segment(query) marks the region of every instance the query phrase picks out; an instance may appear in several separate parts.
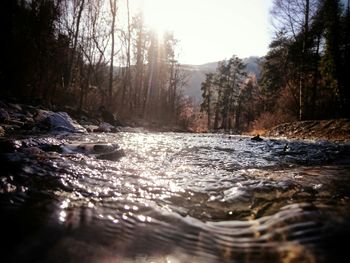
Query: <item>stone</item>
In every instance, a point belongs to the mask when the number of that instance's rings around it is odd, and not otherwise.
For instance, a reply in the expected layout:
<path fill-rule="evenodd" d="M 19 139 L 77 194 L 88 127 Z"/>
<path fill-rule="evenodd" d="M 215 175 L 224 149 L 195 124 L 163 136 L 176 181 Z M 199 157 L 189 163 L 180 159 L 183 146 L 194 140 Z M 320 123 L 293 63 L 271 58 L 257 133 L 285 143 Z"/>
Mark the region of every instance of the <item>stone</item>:
<path fill-rule="evenodd" d="M 132 127 L 127 126 L 123 127 L 118 127 L 118 130 L 122 132 L 138 133 L 147 132 L 147 130 L 145 128 L 141 127 Z"/>
<path fill-rule="evenodd" d="M 29 155 L 38 155 L 43 153 L 43 150 L 39 149 L 41 148 L 35 147 L 27 147 L 29 148 L 24 148 L 23 147 L 22 152 Z"/>
<path fill-rule="evenodd" d="M 39 127 L 52 132 L 63 132 L 82 133 L 86 133 L 86 129 L 80 125 L 75 121 L 65 112 L 57 112 L 57 113 L 49 111 L 41 110 L 39 110 L 37 115 L 34 120 L 38 123 Z"/>
<path fill-rule="evenodd" d="M 121 158 L 125 156 L 125 153 L 123 149 L 117 149 L 111 152 L 103 153 L 96 156 L 97 159 L 108 160 L 115 161 L 120 159 Z"/>
<path fill-rule="evenodd" d="M 14 132 L 16 130 L 20 129 L 20 126 L 17 125 L 7 124 L 2 126 L 7 134 L 10 133 Z"/>
<path fill-rule="evenodd" d="M 22 107 L 18 104 L 9 103 L 8 105 L 12 108 L 17 111 L 22 111 Z"/>
<path fill-rule="evenodd" d="M 24 122 L 14 119 L 9 119 L 7 122 L 8 124 L 17 126 L 18 127 L 22 127 L 24 124 Z"/>
<path fill-rule="evenodd" d="M 97 144 L 93 145 L 93 151 L 96 153 L 102 153 L 111 152 L 115 150 L 118 146 L 119 145 L 114 144 L 110 144 L 106 143 L 108 144 Z"/>
<path fill-rule="evenodd" d="M 98 159 L 105 160 L 111 160 L 115 161 L 125 156 L 125 151 L 118 146 L 120 145 L 108 143 L 84 143 L 82 144 L 68 144 L 61 146 L 62 150 L 63 153 L 67 153 L 69 154 L 76 153 L 80 153 L 86 155 L 92 156 Z"/>
<path fill-rule="evenodd" d="M 98 130 L 98 126 L 96 125 L 83 125 L 83 126 L 87 131 L 88 132 L 90 133 L 96 131 L 94 130 Z"/>
<path fill-rule="evenodd" d="M 10 118 L 10 117 L 9 113 L 5 110 L 6 109 L 0 108 L 0 122 L 3 123 L 7 122 Z"/>
<path fill-rule="evenodd" d="M 105 123 L 101 123 L 98 128 L 93 131 L 95 132 L 112 132 L 115 128 L 115 127 L 108 123 L 104 122 Z"/>
<path fill-rule="evenodd" d="M 255 141 L 260 142 L 264 140 L 260 137 L 260 136 L 259 134 L 251 138 L 252 141 Z"/>
<path fill-rule="evenodd" d="M 5 135 L 5 131 L 0 125 L 0 137 L 3 137 Z"/>

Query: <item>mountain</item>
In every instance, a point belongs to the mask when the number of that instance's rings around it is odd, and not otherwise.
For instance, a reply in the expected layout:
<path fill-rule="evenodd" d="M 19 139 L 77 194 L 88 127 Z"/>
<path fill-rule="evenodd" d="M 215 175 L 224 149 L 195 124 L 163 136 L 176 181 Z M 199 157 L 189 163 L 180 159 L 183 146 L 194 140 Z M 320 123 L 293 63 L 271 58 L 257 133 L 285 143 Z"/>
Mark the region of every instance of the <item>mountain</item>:
<path fill-rule="evenodd" d="M 182 69 L 188 77 L 187 86 L 184 91 L 185 95 L 189 96 L 189 97 L 193 98 L 196 103 L 200 103 L 202 101 L 201 90 L 201 84 L 205 79 L 205 73 L 213 73 L 215 72 L 219 62 L 211 62 L 200 65 L 182 65 Z M 261 57 L 252 56 L 247 58 L 243 59 L 243 63 L 246 64 L 246 72 L 249 74 L 254 74 L 259 79 L 261 72 L 260 65 Z"/>

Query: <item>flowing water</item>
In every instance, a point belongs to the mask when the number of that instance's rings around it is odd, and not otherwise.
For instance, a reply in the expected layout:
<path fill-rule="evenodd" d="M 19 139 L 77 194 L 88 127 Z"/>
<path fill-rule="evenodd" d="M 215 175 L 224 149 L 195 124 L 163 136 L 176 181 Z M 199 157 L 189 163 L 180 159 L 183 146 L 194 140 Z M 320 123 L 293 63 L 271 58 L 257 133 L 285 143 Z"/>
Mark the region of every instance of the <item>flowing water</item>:
<path fill-rule="evenodd" d="M 206 134 L 152 133 L 120 133 L 106 134 L 74 135 L 13 139 L 8 150 L 2 143 L 0 194 L 0 211 L 3 246 L 1 256 L 8 262 L 349 262 L 348 246 L 350 239 L 350 145 L 321 142 L 307 142 L 265 139 L 261 142 L 254 142 L 249 137 Z M 117 144 L 124 150 L 125 156 L 117 160 L 106 160 L 98 158 L 92 153 L 79 150 L 82 146 Z"/>

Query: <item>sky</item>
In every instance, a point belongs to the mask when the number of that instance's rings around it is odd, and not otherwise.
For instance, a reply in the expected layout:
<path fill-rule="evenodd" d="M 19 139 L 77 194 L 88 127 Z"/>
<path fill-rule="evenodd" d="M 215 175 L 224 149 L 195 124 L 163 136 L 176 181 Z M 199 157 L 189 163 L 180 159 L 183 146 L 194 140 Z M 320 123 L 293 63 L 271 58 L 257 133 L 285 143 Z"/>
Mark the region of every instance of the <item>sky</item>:
<path fill-rule="evenodd" d="M 185 64 L 202 64 L 222 60 L 230 57 L 236 55 L 242 58 L 250 56 L 262 56 L 266 54 L 273 34 L 273 30 L 270 22 L 269 13 L 272 4 L 272 0 L 129 0 L 130 4 L 131 12 L 143 11 L 146 25 L 156 31 L 161 35 L 166 30 L 173 32 L 175 36 L 179 41 L 179 62 Z"/>

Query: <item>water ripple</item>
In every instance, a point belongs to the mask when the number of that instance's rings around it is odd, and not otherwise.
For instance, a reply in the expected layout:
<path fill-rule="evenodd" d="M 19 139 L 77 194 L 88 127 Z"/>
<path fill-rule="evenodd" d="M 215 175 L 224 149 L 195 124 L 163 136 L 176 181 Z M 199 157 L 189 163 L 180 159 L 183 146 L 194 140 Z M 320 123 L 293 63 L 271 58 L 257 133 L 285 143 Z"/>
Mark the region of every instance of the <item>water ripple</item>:
<path fill-rule="evenodd" d="M 11 230 L 4 237 L 7 241 L 8 255 L 13 262 L 58 262 L 64 261 L 105 262 L 333 262 L 346 255 L 343 242 L 350 233 L 349 221 L 350 209 L 349 146 L 326 143 L 271 140 L 255 143 L 250 138 L 237 136 L 163 133 L 86 134 L 84 138 L 72 136 L 61 138 L 33 138 L 16 140 L 15 151 L 1 154 L 0 163 L 4 169 L 0 182 L 0 198 L 1 226 Z M 115 161 L 98 159 L 95 155 L 76 150 L 76 145 L 87 144 L 90 148 L 97 143 L 108 145 L 117 145 L 125 151 L 125 157 Z M 36 147 L 40 149 L 28 151 L 29 147 Z"/>

